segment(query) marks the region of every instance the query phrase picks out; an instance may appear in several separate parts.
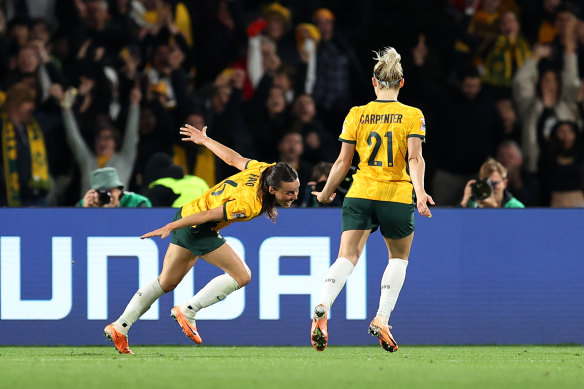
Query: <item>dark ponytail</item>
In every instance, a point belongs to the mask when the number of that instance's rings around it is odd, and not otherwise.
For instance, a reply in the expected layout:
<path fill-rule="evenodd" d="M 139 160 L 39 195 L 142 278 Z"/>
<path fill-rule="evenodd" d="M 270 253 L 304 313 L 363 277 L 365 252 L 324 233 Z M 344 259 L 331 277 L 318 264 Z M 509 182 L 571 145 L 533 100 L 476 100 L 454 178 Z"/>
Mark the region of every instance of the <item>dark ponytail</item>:
<path fill-rule="evenodd" d="M 269 193 L 269 188 L 270 186 L 276 190 L 280 188 L 282 182 L 292 182 L 298 179 L 298 175 L 294 168 L 287 164 L 279 161 L 278 163 L 265 169 L 260 176 L 260 183 L 259 188 L 262 205 L 261 214 L 265 214 L 274 223 L 278 215 L 276 208 L 276 200 L 274 195 Z"/>

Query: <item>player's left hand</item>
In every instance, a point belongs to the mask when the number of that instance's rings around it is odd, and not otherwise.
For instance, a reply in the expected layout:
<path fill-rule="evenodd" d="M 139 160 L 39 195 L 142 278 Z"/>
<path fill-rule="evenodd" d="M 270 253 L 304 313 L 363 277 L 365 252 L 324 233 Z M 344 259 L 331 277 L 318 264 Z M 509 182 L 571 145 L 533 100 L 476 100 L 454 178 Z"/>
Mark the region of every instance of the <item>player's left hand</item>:
<path fill-rule="evenodd" d="M 208 137 L 206 133 L 207 129 L 207 125 L 200 130 L 193 126 L 185 123 L 185 126 L 180 128 L 180 134 L 184 136 L 183 141 L 191 141 L 197 144 L 202 144 Z"/>
<path fill-rule="evenodd" d="M 432 217 L 432 214 L 428 206 L 428 204 L 435 205 L 435 203 L 431 196 L 425 193 L 422 195 L 417 197 L 417 208 L 420 215 L 430 218 Z"/>
<path fill-rule="evenodd" d="M 167 225 L 163 227 L 150 232 L 145 234 L 140 237 L 142 239 L 149 238 L 157 236 L 160 236 L 162 240 L 163 239 L 170 235 L 171 231 L 172 233 L 172 228 L 171 228 Z"/>
<path fill-rule="evenodd" d="M 319 203 L 323 203 L 325 204 L 330 203 L 334 200 L 336 196 L 336 192 L 332 193 L 328 198 L 324 196 L 322 192 L 318 192 L 314 191 L 310 193 L 315 196 L 316 196 L 317 200 Z"/>

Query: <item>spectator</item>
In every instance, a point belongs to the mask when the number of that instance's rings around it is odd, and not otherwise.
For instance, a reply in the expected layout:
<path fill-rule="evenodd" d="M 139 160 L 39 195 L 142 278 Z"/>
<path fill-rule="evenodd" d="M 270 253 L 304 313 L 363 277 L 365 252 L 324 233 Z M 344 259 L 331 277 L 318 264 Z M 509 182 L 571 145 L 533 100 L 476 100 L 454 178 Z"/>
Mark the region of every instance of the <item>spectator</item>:
<path fill-rule="evenodd" d="M 455 50 L 461 55 L 474 62 L 475 65 L 481 65 L 486 57 L 487 51 L 493 44 L 499 32 L 499 24 L 501 0 L 486 0 L 482 1 L 476 0 L 469 1 L 463 17 L 459 24 L 460 28 L 460 39 L 455 42 Z"/>
<path fill-rule="evenodd" d="M 4 84 L 6 88 L 17 82 L 22 82 L 35 89 L 37 96 L 36 104 L 38 108 L 42 108 L 45 110 L 57 109 L 58 105 L 50 98 L 54 96 L 55 92 L 53 88 L 56 83 L 62 85 L 62 78 L 60 72 L 51 61 L 47 49 L 41 41 L 34 41 L 26 44 L 20 48 L 16 57 L 16 67 L 4 78 Z"/>
<path fill-rule="evenodd" d="M 313 99 L 310 95 L 304 94 L 297 97 L 293 104 L 291 129 L 298 131 L 303 135 L 304 143 L 304 159 L 313 164 L 323 161 L 331 162 L 335 160 L 338 153 L 337 143 L 333 137 L 329 133 L 325 131 L 322 122 L 317 118 L 315 104 Z"/>
<path fill-rule="evenodd" d="M 314 165 L 312 172 L 311 181 L 308 182 L 305 189 L 304 200 L 302 206 L 307 207 L 341 207 L 343 202 L 344 196 L 347 192 L 348 188 L 343 182 L 335 191 L 336 195 L 332 202 L 328 203 L 319 203 L 314 195 L 312 195 L 312 192 L 321 192 L 325 185 L 333 165 L 333 163 L 323 161 Z"/>
<path fill-rule="evenodd" d="M 247 126 L 242 111 L 242 98 L 245 75 L 245 71 L 241 69 L 233 69 L 227 78 L 220 75 L 216 81 L 210 101 L 207 120 L 207 124 L 210 129 L 210 136 L 228 147 L 233 149 L 242 154 L 249 155 L 255 155 L 253 143 L 253 138 L 249 135 Z M 216 174 L 219 181 L 226 177 L 235 173 L 235 169 L 225 164 L 220 163 L 217 166 Z"/>
<path fill-rule="evenodd" d="M 531 174 L 536 172 L 542 140 L 548 138 L 552 127 L 557 121 L 568 120 L 575 121 L 577 117 L 577 110 L 575 102 L 580 84 L 577 71 L 577 59 L 574 50 L 575 46 L 571 45 L 565 53 L 562 73 L 548 66 L 549 62 L 542 60 L 550 56 L 551 50 L 549 46 L 535 45 L 532 58 L 526 60 L 523 67 L 518 70 L 513 82 L 513 97 L 523 122 L 521 148 L 526 156 L 526 168 Z"/>
<path fill-rule="evenodd" d="M 23 206 L 47 206 L 47 196 L 50 185 L 49 168 L 47 150 L 40 124 L 34 119 L 33 114 L 35 107 L 35 91 L 24 83 L 16 83 L 7 91 L 6 100 L 0 113 L 1 120 L 0 127 L 0 133 L 2 134 L 0 154 L 0 206 L 18 207 Z"/>
<path fill-rule="evenodd" d="M 175 145 L 174 161 L 178 160 L 183 163 L 178 166 L 188 167 L 184 170 L 186 174 L 192 174 L 203 179 L 210 188 L 217 183 L 216 168 L 217 160 L 212 152 L 208 149 L 195 144 L 186 144 L 181 140 L 183 147 L 179 149 L 184 152 L 184 157 L 179 157 L 178 147 Z M 205 113 L 201 110 L 195 110 L 189 114 L 184 122 L 201 129 L 206 126 Z"/>
<path fill-rule="evenodd" d="M 514 105 L 512 99 L 501 99 L 496 102 L 496 106 L 499 116 L 501 117 L 504 131 L 504 136 L 506 139 L 510 139 L 516 142 L 521 142 L 521 124 Z"/>
<path fill-rule="evenodd" d="M 431 123 L 434 130 L 432 141 L 428 145 L 429 156 L 436 168 L 433 180 L 433 190 L 436 203 L 445 206 L 454 206 L 459 203 L 460 195 L 468 180 L 472 178 L 487 157 L 495 154 L 497 146 L 503 139 L 503 127 L 495 106 L 490 97 L 482 91 L 482 86 L 478 71 L 473 67 L 467 67 L 458 72 L 458 84 L 454 87 L 437 87 L 426 82 L 423 77 L 423 67 L 412 73 L 412 77 L 419 79 L 415 82 L 424 87 L 428 99 L 433 99 L 432 105 L 428 104 L 430 113 L 428 123 Z M 432 123 L 430 117 L 434 119 Z"/>
<path fill-rule="evenodd" d="M 90 181 L 91 189 L 86 192 L 84 196 L 76 205 L 76 207 L 93 208 L 97 207 L 108 208 L 149 208 L 152 206 L 149 199 L 139 194 L 131 192 L 124 191 L 124 185 L 120 182 L 116 168 L 111 167 L 106 167 L 92 171 L 90 175 Z"/>
<path fill-rule="evenodd" d="M 302 135 L 296 131 L 287 131 L 281 138 L 278 144 L 278 151 L 280 155 L 279 161 L 287 163 L 298 172 L 300 182 L 300 186 L 298 196 L 298 205 L 303 203 L 306 190 L 306 186 L 312 174 L 312 166 L 302 158 L 303 150 L 303 146 Z"/>
<path fill-rule="evenodd" d="M 244 11 L 242 1 L 232 1 L 220 0 L 218 1 L 208 1 L 192 2 L 198 7 L 197 12 L 193 13 L 194 19 L 193 27 L 195 31 L 194 35 L 195 45 L 196 82 L 195 86 L 200 87 L 213 81 L 221 71 L 244 56 L 247 45 L 247 37 L 245 31 Z"/>
<path fill-rule="evenodd" d="M 71 89 L 65 94 L 61 103 L 63 119 L 66 131 L 66 137 L 70 147 L 79 166 L 81 175 L 81 194 L 90 187 L 90 173 L 101 167 L 114 167 L 121 178 L 122 185 L 126 188 L 129 184 L 137 153 L 140 107 L 141 93 L 138 88 L 134 88 L 131 93 L 130 102 L 130 107 L 123 139 L 123 143 L 120 144 L 120 135 L 108 120 L 102 120 L 98 123 L 93 146 L 94 154 L 88 147 L 82 137 L 73 112 L 71 108 L 75 98 L 75 91 Z M 120 146 L 119 152 L 116 150 Z"/>
<path fill-rule="evenodd" d="M 525 206 L 518 200 L 506 189 L 508 184 L 507 171 L 500 163 L 490 157 L 481 167 L 479 171 L 479 181 L 473 179 L 468 181 L 464 189 L 462 201 L 459 204 L 464 208 L 524 208 Z"/>
<path fill-rule="evenodd" d="M 6 24 L 7 42 L 7 53 L 11 56 L 18 53 L 20 49 L 26 45 L 29 40 L 30 34 L 30 30 L 27 22 L 21 18 L 15 17 L 17 18 L 8 18 L 8 23 Z"/>
<path fill-rule="evenodd" d="M 164 97 L 163 103 L 166 108 L 179 108 L 184 104 L 184 100 L 180 101 L 181 97 L 184 98 L 187 94 L 185 89 L 187 85 L 186 76 L 181 67 L 181 65 L 185 58 L 184 53 L 177 47 L 173 47 L 163 42 L 159 42 L 154 49 L 151 61 L 151 66 L 146 73 L 149 86 L 157 93 Z"/>
<path fill-rule="evenodd" d="M 278 3 L 274 2 L 264 8 L 263 15 L 266 22 L 265 28 L 263 32 L 266 36 L 276 43 L 278 56 L 282 59 L 282 62 L 294 66 L 300 60 L 297 52 L 294 38 L 291 27 L 292 23 L 292 17 L 290 9 L 287 8 Z"/>
<path fill-rule="evenodd" d="M 544 0 L 537 2 L 523 2 L 521 12 L 523 19 L 523 24 L 525 27 L 526 34 L 530 42 L 535 42 L 539 44 L 549 44 L 553 42 L 558 32 L 554 24 L 554 20 L 557 8 L 561 5 L 562 0 Z"/>
<path fill-rule="evenodd" d="M 164 153 L 156 153 L 151 157 L 146 166 L 145 173 L 145 179 L 146 187 L 143 192 L 146 197 L 150 199 L 153 207 L 170 207 L 179 208 L 199 197 L 206 190 L 210 188 L 202 178 L 191 175 L 186 175 L 181 167 L 173 164 L 171 157 Z"/>
<path fill-rule="evenodd" d="M 144 169 L 150 157 L 158 152 L 163 152 L 171 155 L 176 141 L 176 127 L 171 115 L 162 105 L 158 99 L 153 99 L 142 107 L 140 111 L 139 128 L 139 143 L 131 188 L 138 190 L 144 186 Z"/>
<path fill-rule="evenodd" d="M 252 86 L 255 89 L 260 88 L 260 84 L 266 74 L 270 77 L 281 65 L 281 60 L 277 53 L 276 43 L 267 36 L 259 35 L 249 38 L 249 47 L 247 55 L 247 73 Z"/>
<path fill-rule="evenodd" d="M 524 167 L 522 153 L 517 143 L 512 140 L 504 140 L 498 148 L 497 157 L 497 161 L 501 163 L 507 170 L 508 183 L 507 188 L 521 202 L 528 207 L 540 206 L 539 194 L 540 190 L 539 184 L 536 177 L 532 174 L 526 171 Z"/>
<path fill-rule="evenodd" d="M 572 3 L 568 2 L 564 2 L 557 8 L 554 20 L 555 26 L 558 33 L 551 45 L 550 59 L 555 69 L 561 69 L 565 68 L 566 55 L 570 53 L 576 53 L 577 59 L 577 66 L 580 77 L 584 76 L 584 47 L 578 42 L 578 19 L 579 9 Z"/>
<path fill-rule="evenodd" d="M 289 114 L 286 103 L 285 92 L 280 86 L 272 86 L 269 90 L 268 98 L 261 110 L 252 121 L 252 132 L 255 143 L 255 148 L 257 151 L 257 155 L 260 160 L 275 161 L 279 157 L 273 147 L 283 135 L 284 130 L 289 123 Z"/>
<path fill-rule="evenodd" d="M 560 121 L 553 127 L 547 146 L 543 149 L 539 168 L 545 204 L 554 207 L 584 207 L 584 146 L 581 133 L 574 122 L 566 121 Z"/>
<path fill-rule="evenodd" d="M 318 28 L 321 34 L 321 41 L 317 49 L 316 72 L 316 78 L 313 95 L 317 108 L 323 118 L 326 127 L 331 129 L 336 135 L 341 125 L 346 112 L 351 106 L 351 87 L 352 67 L 356 66 L 354 60 L 354 52 L 350 45 L 336 34 L 334 29 L 335 17 L 329 9 L 321 8 L 316 10 L 313 16 L 314 23 Z"/>
<path fill-rule="evenodd" d="M 34 18 L 41 17 L 45 17 L 52 22 L 54 22 L 54 13 L 56 0 L 22 0 L 18 1 L 5 1 L 6 11 L 8 19 L 11 19 L 16 17 L 28 21 Z"/>
<path fill-rule="evenodd" d="M 490 92 L 493 97 L 498 98 L 511 98 L 511 93 L 512 79 L 517 69 L 521 67 L 526 59 L 531 55 L 527 41 L 520 35 L 520 27 L 515 13 L 509 11 L 502 14 L 499 22 L 500 28 L 500 32 L 493 43 L 493 47 L 487 53 L 484 68 L 485 72 L 483 78 L 483 82 L 490 87 Z"/>

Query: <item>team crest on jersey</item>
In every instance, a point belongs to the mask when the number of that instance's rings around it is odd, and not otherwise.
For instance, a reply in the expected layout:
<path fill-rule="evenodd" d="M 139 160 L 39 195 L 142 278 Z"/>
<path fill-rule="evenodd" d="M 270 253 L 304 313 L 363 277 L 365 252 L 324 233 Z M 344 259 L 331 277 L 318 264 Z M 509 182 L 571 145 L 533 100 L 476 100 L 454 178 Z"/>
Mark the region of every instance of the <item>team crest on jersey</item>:
<path fill-rule="evenodd" d="M 245 217 L 245 213 L 243 212 L 236 212 L 238 213 L 233 213 L 232 216 L 233 219 L 243 218 Z"/>
<path fill-rule="evenodd" d="M 421 118 L 421 124 L 420 131 L 425 133 L 426 131 L 425 119 L 423 118 Z"/>

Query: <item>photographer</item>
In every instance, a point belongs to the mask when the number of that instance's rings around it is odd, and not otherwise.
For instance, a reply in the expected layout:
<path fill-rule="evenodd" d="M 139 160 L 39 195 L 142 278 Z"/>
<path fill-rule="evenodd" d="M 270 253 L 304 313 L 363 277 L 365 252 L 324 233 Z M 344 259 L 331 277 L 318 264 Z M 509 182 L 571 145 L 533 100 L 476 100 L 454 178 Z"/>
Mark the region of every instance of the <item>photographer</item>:
<path fill-rule="evenodd" d="M 333 201 L 326 204 L 322 204 L 317 201 L 315 196 L 310 194 L 316 191 L 318 192 L 322 190 L 330 173 L 333 163 L 323 161 L 318 163 L 313 167 L 311 179 L 306 185 L 304 197 L 303 207 L 320 207 L 324 206 L 335 207 L 342 207 L 343 199 L 350 185 L 351 177 L 348 175 L 347 179 L 348 185 L 343 185 L 344 188 L 339 188 L 334 192 L 338 194 Z M 349 173 L 352 176 L 353 171 L 351 169 Z"/>
<path fill-rule="evenodd" d="M 128 208 L 146 207 L 150 208 L 152 206 L 150 201 L 147 197 L 131 192 L 124 191 L 124 185 L 120 182 L 116 168 L 111 167 L 104 167 L 106 168 L 97 169 L 91 172 L 90 177 L 90 184 L 92 189 L 88 190 L 83 198 L 75 205 L 78 207 Z"/>
<path fill-rule="evenodd" d="M 507 174 L 507 169 L 494 159 L 490 158 L 481 166 L 479 173 L 479 180 L 472 180 L 468 181 L 465 187 L 463 198 L 460 205 L 465 208 L 524 208 L 525 206 L 508 191 L 506 189 L 508 183 Z"/>

